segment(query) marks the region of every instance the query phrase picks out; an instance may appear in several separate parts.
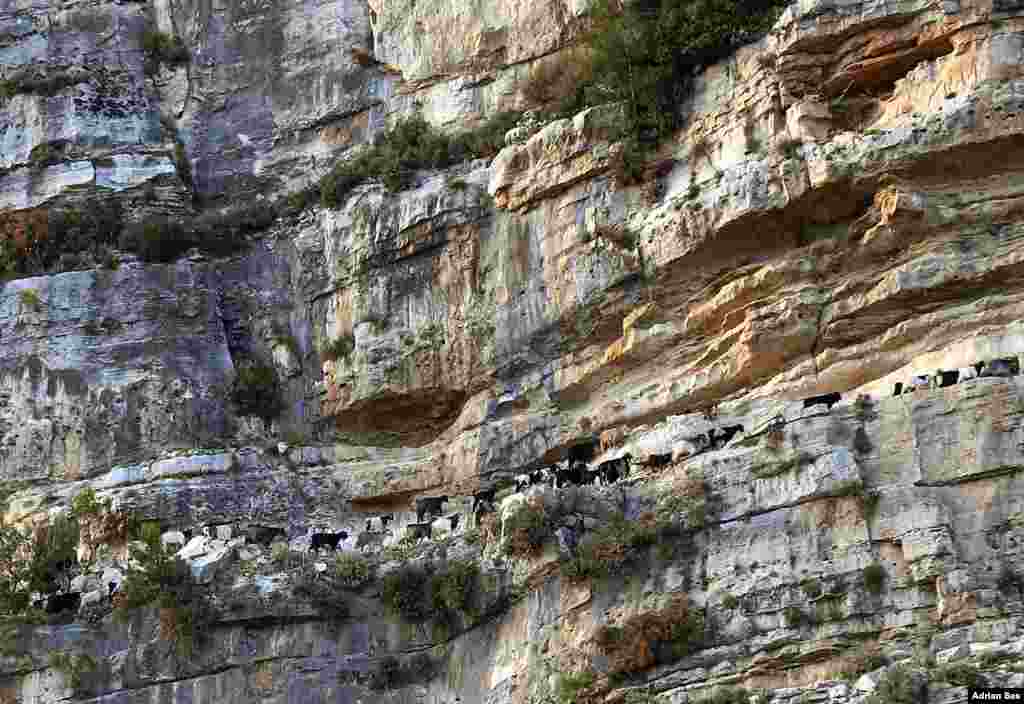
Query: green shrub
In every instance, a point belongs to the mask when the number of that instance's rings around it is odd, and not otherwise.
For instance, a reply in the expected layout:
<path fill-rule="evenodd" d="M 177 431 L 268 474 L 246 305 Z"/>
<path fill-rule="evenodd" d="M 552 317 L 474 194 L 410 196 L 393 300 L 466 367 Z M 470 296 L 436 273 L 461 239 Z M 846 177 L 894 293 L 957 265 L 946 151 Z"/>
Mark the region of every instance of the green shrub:
<path fill-rule="evenodd" d="M 876 563 L 865 567 L 862 572 L 865 588 L 869 591 L 876 594 L 881 592 L 885 577 L 885 572 L 882 566 Z"/>
<path fill-rule="evenodd" d="M 254 362 L 241 367 L 232 390 L 232 399 L 238 407 L 240 415 L 253 415 L 267 420 L 277 417 L 283 411 L 284 405 L 281 398 L 278 377 L 274 367 Z"/>
<path fill-rule="evenodd" d="M 776 0 L 745 2 L 738 0 L 666 0 L 626 4 L 623 12 L 613 0 L 599 0 L 592 11 L 593 25 L 586 41 L 592 50 L 591 78 L 584 90 L 588 104 L 622 101 L 626 109 L 625 131 L 639 137 L 652 133 L 656 138 L 681 125 L 683 100 L 694 71 L 729 55 L 740 45 L 752 41 L 769 28 L 786 3 Z"/>
<path fill-rule="evenodd" d="M 588 671 L 584 671 L 579 673 L 563 673 L 558 676 L 556 691 L 560 704 L 576 704 L 580 693 L 594 684 L 596 678 L 593 672 Z"/>
<path fill-rule="evenodd" d="M 449 561 L 442 572 L 433 575 L 431 581 L 431 592 L 434 609 L 441 615 L 450 615 L 456 613 L 473 614 L 472 606 L 480 573 L 477 565 L 473 560 Z"/>
<path fill-rule="evenodd" d="M 876 690 L 865 700 L 865 704 L 916 704 L 927 701 L 927 680 L 907 666 L 903 665 L 897 665 L 885 673 L 879 681 Z"/>
<path fill-rule="evenodd" d="M 430 576 L 422 568 L 406 565 L 384 576 L 382 596 L 383 603 L 393 612 L 412 622 L 423 622 L 431 616 L 433 605 L 430 597 Z"/>
<path fill-rule="evenodd" d="M 180 657 L 190 657 L 198 644 L 202 642 L 214 617 L 207 589 L 194 581 L 189 563 L 173 554 L 173 548 L 166 548 L 161 544 L 159 528 L 152 530 L 153 522 L 143 523 L 144 547 L 132 546 L 130 565 L 115 605 L 114 618 L 125 623 L 131 610 L 151 605 L 160 607 L 160 637 L 173 641 Z"/>
<path fill-rule="evenodd" d="M 24 289 L 19 292 L 19 300 L 22 306 L 30 309 L 38 310 L 41 306 L 41 300 L 37 291 L 33 289 Z"/>
<path fill-rule="evenodd" d="M 809 622 L 808 616 L 797 607 L 790 606 L 783 609 L 783 616 L 786 626 L 790 628 L 797 628 Z"/>
<path fill-rule="evenodd" d="M 737 607 L 739 603 L 737 598 L 730 593 L 726 593 L 723 597 L 722 602 L 723 607 L 729 610 L 733 610 Z"/>
<path fill-rule="evenodd" d="M 659 527 L 653 516 L 649 515 L 640 520 L 628 521 L 619 514 L 597 530 L 586 533 L 578 545 L 575 556 L 561 563 L 562 573 L 571 579 L 578 581 L 588 578 L 601 578 L 617 570 L 630 560 L 637 556 L 636 549 L 653 544 L 658 540 Z"/>
<path fill-rule="evenodd" d="M 193 234 L 185 229 L 180 223 L 165 217 L 158 217 L 147 221 L 135 223 L 125 228 L 121 236 L 120 243 L 121 248 L 136 252 L 145 262 L 160 262 L 164 263 L 173 261 L 197 244 Z"/>
<path fill-rule="evenodd" d="M 373 571 L 371 563 L 361 556 L 354 553 L 344 552 L 336 556 L 334 563 L 334 571 L 341 584 L 347 588 L 357 589 L 368 583 L 373 578 Z"/>
<path fill-rule="evenodd" d="M 502 148 L 505 133 L 514 126 L 518 117 L 517 113 L 503 112 L 492 115 L 478 128 L 453 135 L 440 133 L 418 114 L 398 123 L 377 137 L 372 144 L 361 151 L 353 158 L 338 164 L 320 182 L 320 202 L 324 208 L 340 208 L 351 188 L 368 179 L 379 179 L 389 191 L 395 192 L 407 186 L 410 178 L 417 170 L 443 168 L 471 157 L 491 157 Z"/>
<path fill-rule="evenodd" d="M 935 677 L 936 680 L 947 682 L 955 686 L 976 688 L 980 688 L 986 686 L 986 682 L 979 668 L 971 664 L 965 663 L 959 663 L 955 664 L 948 664 L 936 670 Z"/>
<path fill-rule="evenodd" d="M 505 518 L 503 526 L 504 537 L 501 549 L 504 554 L 511 557 L 523 557 L 535 554 L 542 546 L 544 542 L 553 532 L 543 502 L 539 499 L 533 498 L 524 502 Z"/>
<path fill-rule="evenodd" d="M 101 501 L 97 498 L 96 490 L 89 487 L 75 495 L 71 503 L 71 514 L 77 518 L 81 518 L 87 516 L 95 516 L 110 508 L 111 504 L 109 500 Z"/>
<path fill-rule="evenodd" d="M 709 696 L 698 700 L 697 704 L 748 704 L 750 700 L 750 695 L 748 691 L 744 689 L 731 687 L 719 687 Z"/>
<path fill-rule="evenodd" d="M 354 349 L 354 336 L 351 334 L 346 334 L 329 341 L 322 353 L 322 359 L 325 361 L 334 361 L 340 359 L 348 361 Z"/>
<path fill-rule="evenodd" d="M 812 579 L 806 579 L 801 581 L 800 586 L 805 595 L 809 599 L 815 599 L 821 596 L 822 592 L 822 588 L 818 580 Z"/>
<path fill-rule="evenodd" d="M 181 38 L 153 30 L 145 30 L 142 36 L 142 47 L 147 59 L 143 68 L 148 73 L 155 73 L 161 63 L 173 66 L 188 63 L 190 59 L 190 55 Z"/>
<path fill-rule="evenodd" d="M 78 694 L 83 690 L 83 676 L 93 673 L 98 667 L 95 659 L 86 653 L 73 655 L 60 651 L 51 651 L 48 657 L 49 667 L 62 673 L 67 680 L 68 685 Z"/>
<path fill-rule="evenodd" d="M 324 616 L 335 621 L 344 621 L 349 617 L 350 613 L 348 598 L 341 583 L 329 575 L 316 573 L 310 566 L 300 572 L 294 587 L 294 592 L 297 596 L 308 599 L 313 606 Z"/>

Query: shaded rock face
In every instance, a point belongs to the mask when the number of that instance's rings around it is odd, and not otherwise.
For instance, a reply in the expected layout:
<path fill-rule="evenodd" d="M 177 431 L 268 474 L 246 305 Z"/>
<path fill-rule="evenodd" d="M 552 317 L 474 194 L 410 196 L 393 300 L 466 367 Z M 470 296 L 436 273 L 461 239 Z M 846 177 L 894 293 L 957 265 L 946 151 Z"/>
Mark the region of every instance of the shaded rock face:
<path fill-rule="evenodd" d="M 36 527 L 89 486 L 113 503 L 99 526 L 151 521 L 169 535 L 216 598 L 207 638 L 186 658 L 164 637 L 169 616 L 152 607 L 116 624 L 108 582 L 129 568 L 127 536 L 85 549 L 71 591 L 83 595 L 77 623 L 0 631 L 0 702 L 57 700 L 299 702 L 591 702 L 638 686 L 665 702 L 692 702 L 721 684 L 768 689 L 769 701 L 861 702 L 903 662 L 916 697 L 927 678 L 930 701 L 962 701 L 964 683 L 922 668 L 914 650 L 978 667 L 990 685 L 1021 686 L 1023 376 L 972 376 L 895 395 L 916 377 L 1024 355 L 1019 242 L 1024 184 L 1024 16 L 1019 3 L 808 4 L 791 4 L 767 37 L 696 76 L 687 120 L 637 186 L 619 182 L 615 107 L 592 108 L 569 119 L 524 121 L 496 157 L 419 175 L 398 194 L 365 182 L 336 210 L 313 209 L 278 220 L 245 251 L 219 260 L 195 254 L 161 266 L 125 258 L 120 267 L 11 280 L 0 290 L 0 465 L 5 523 Z M 193 201 L 235 205 L 286 194 L 317 179 L 346 151 L 415 109 L 439 127 L 463 127 L 499 109 L 528 106 L 521 84 L 537 60 L 576 39 L 587 3 L 302 2 L 260 4 L 183 2 L 0 9 L 0 71 L 17 89 L 0 110 L 0 208 L 31 213 L 86 196 L 129 198 L 158 185 L 155 209 L 181 213 Z M 387 576 L 410 564 L 438 576 L 466 561 L 480 568 L 469 608 L 444 608 L 453 588 L 418 595 L 436 607 L 426 622 L 385 606 Z M 585 456 L 590 467 L 629 453 L 635 461 L 629 482 L 606 487 L 528 489 L 525 496 L 470 498 L 537 467 Z M 244 415 L 231 396 L 241 370 L 257 362 L 274 370 L 281 413 Z M 313 534 L 342 531 L 344 560 L 366 559 L 377 571 L 363 582 L 321 554 L 311 583 L 303 570 Z M 458 516 L 458 531 L 417 542 L 416 497 L 444 497 L 441 523 Z M 649 526 L 670 513 L 683 528 L 618 546 L 602 528 Z M 144 48 L 153 31 L 181 38 L 188 61 L 154 61 Z M 89 654 L 97 663 L 78 684 L 47 652 Z M 586 555 L 622 562 L 605 577 L 579 576 Z M 231 538 L 199 551 L 184 530 Z M 712 429 L 742 427 L 719 445 Z M 838 404 L 801 401 L 836 391 Z M 566 695 L 567 673 L 585 676 Z"/>

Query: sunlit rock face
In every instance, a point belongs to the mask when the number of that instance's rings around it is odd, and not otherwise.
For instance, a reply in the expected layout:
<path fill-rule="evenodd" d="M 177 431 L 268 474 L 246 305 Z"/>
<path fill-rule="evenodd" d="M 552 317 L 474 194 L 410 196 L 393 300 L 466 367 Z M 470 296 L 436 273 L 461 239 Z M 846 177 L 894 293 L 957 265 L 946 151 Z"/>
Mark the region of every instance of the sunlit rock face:
<path fill-rule="evenodd" d="M 765 38 L 695 76 L 685 127 L 664 143 L 638 183 L 624 183 L 614 104 L 560 119 L 525 116 L 496 156 L 414 176 L 398 193 L 365 181 L 335 211 L 312 205 L 277 220 L 229 258 L 191 253 L 170 264 L 148 264 L 122 252 L 120 265 L 12 280 L 0 290 L 0 471 L 5 523 L 37 531 L 91 487 L 102 505 L 82 520 L 76 571 L 64 591 L 80 595 L 75 620 L 0 629 L 0 703 L 74 701 L 587 703 L 696 702 L 725 686 L 766 690 L 761 702 L 816 701 L 857 704 L 909 667 L 904 684 L 932 702 L 965 701 L 965 679 L 937 665 L 973 666 L 989 686 L 1024 686 L 1021 658 L 1024 360 L 1022 215 L 1024 199 L 1024 9 L 1016 2 L 792 3 Z M 23 4 L 0 8 L 0 75 L 18 88 L 0 109 L 0 200 L 7 236 L 19 237 L 59 206 L 116 197 L 133 217 L 269 202 L 315 182 L 352 149 L 415 110 L 443 130 L 473 126 L 496 111 L 532 107 L 523 85 L 541 60 L 555 61 L 585 30 L 587 2 L 323 2 Z M 177 615 L 155 605 L 120 623 L 110 616 L 148 523 L 189 566 L 189 573 L 213 595 L 204 636 L 184 655 L 173 637 Z M 613 485 L 511 487 L 515 477 L 576 457 L 593 467 L 629 455 L 630 477 Z M 256 362 L 274 371 L 281 410 L 265 415 L 236 401 L 238 378 Z M 181 38 L 188 60 L 153 61 L 153 31 Z M 96 661 L 76 678 L 72 662 L 48 656 L 59 651 Z"/>

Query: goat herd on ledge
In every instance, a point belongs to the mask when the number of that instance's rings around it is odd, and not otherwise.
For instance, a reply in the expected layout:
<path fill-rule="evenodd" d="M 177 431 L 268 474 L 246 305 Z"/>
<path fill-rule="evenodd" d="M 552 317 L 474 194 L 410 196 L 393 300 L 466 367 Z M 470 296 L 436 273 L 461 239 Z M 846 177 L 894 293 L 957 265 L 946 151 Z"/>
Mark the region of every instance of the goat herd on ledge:
<path fill-rule="evenodd" d="M 564 465 L 557 463 L 516 476 L 513 480 L 497 480 L 473 494 L 472 511 L 477 525 L 484 514 L 494 512 L 498 492 L 514 486 L 515 492 L 522 492 L 534 485 L 547 485 L 557 489 L 572 485 L 611 485 L 629 476 L 632 457 L 630 453 L 603 462 L 592 468 L 589 464 L 594 458 L 597 442 L 591 440 L 570 447 Z M 1020 374 L 1021 364 L 1017 357 L 996 359 L 953 370 L 936 370 L 930 374 L 914 374 L 908 381 L 895 383 L 893 395 L 898 396 L 921 389 L 945 388 L 967 380 L 983 377 L 1012 377 Z M 185 547 L 198 532 L 210 539 L 226 541 L 243 535 L 247 541 L 268 547 L 278 540 L 289 541 L 289 532 L 284 528 L 260 525 L 236 526 L 229 523 L 208 523 L 198 531 L 187 529 L 163 533 L 163 543 Z M 687 448 L 677 447 L 673 453 L 649 455 L 644 463 L 648 467 L 658 467 L 706 452 L 722 448 L 745 429 L 741 424 L 714 428 L 686 440 Z M 406 538 L 415 541 L 432 538 L 434 522 L 439 519 L 447 521 L 453 534 L 457 529 L 462 516 L 458 512 L 443 517 L 444 507 L 451 496 L 417 497 L 415 501 L 416 522 L 407 524 Z M 388 524 L 396 519 L 393 513 L 368 518 L 356 541 L 355 550 L 382 547 L 391 534 Z M 331 532 L 313 532 L 309 534 L 309 553 L 316 555 L 324 548 L 333 552 L 350 536 L 346 530 Z M 49 613 L 78 608 L 80 593 L 52 595 L 45 607 Z M 842 397 L 834 392 L 802 399 L 803 409 L 825 404 L 829 411 Z M 609 430 L 600 436 L 600 448 L 602 453 L 618 444 L 625 436 Z M 782 416 L 776 416 L 767 429 L 779 429 L 786 422 Z M 119 585 L 112 581 L 107 585 L 111 597 Z"/>

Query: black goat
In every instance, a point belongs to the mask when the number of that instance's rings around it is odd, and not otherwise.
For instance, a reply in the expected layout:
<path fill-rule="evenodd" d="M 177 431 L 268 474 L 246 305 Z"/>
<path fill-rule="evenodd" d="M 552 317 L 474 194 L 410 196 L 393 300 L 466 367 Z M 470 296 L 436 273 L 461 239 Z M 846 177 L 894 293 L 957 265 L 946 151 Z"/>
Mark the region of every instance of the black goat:
<path fill-rule="evenodd" d="M 423 523 L 425 516 L 432 518 L 440 516 L 443 511 L 443 506 L 450 498 L 446 495 L 435 497 L 420 497 L 415 500 L 415 508 L 417 516 L 417 523 Z"/>
<path fill-rule="evenodd" d="M 586 464 L 582 462 L 570 462 L 567 468 L 557 470 L 556 475 L 556 479 L 558 487 L 563 487 L 569 484 L 573 484 L 577 485 L 590 482 L 586 481 L 588 472 Z"/>
<path fill-rule="evenodd" d="M 574 445 L 568 449 L 568 462 L 570 466 L 576 463 L 588 463 L 593 459 L 597 443 L 590 441 L 580 444 Z"/>
<path fill-rule="evenodd" d="M 450 529 L 453 533 L 457 531 L 458 525 L 460 521 L 461 515 L 456 513 L 451 515 L 446 518 L 450 523 Z"/>
<path fill-rule="evenodd" d="M 279 538 L 287 540 L 287 533 L 284 529 L 276 527 L 260 526 L 249 526 L 245 531 L 246 538 L 251 542 L 266 546 L 269 546 Z"/>
<path fill-rule="evenodd" d="M 647 465 L 651 467 L 657 467 L 670 464 L 672 460 L 672 453 L 666 453 L 664 454 L 653 454 L 648 457 Z"/>
<path fill-rule="evenodd" d="M 476 513 L 478 508 L 481 504 L 493 504 L 497 490 L 497 487 L 491 487 L 491 488 L 479 491 L 474 494 L 472 508 L 473 512 Z"/>
<path fill-rule="evenodd" d="M 118 583 L 112 580 L 108 582 L 108 598 L 111 598 L 118 590 Z"/>
<path fill-rule="evenodd" d="M 81 602 L 81 593 L 75 592 L 73 593 L 51 594 L 46 603 L 46 612 L 50 614 L 58 614 L 67 611 L 77 611 Z"/>
<path fill-rule="evenodd" d="M 422 538 L 430 539 L 432 536 L 432 523 L 428 522 L 420 522 L 416 523 L 411 523 L 407 525 L 407 536 L 412 538 L 414 540 L 418 540 Z"/>
<path fill-rule="evenodd" d="M 329 547 L 332 551 L 336 551 L 339 543 L 348 538 L 348 533 L 345 531 L 330 533 L 316 533 L 312 534 L 309 552 L 318 552 L 320 548 Z"/>
<path fill-rule="evenodd" d="M 893 397 L 901 395 L 903 388 L 903 382 L 896 382 L 894 388 Z"/>
<path fill-rule="evenodd" d="M 394 514 L 387 514 L 379 516 L 381 523 L 382 530 L 387 530 L 388 524 L 394 520 Z"/>
<path fill-rule="evenodd" d="M 957 384 L 959 380 L 959 371 L 957 370 L 948 371 L 944 370 L 938 370 L 937 373 L 939 377 L 939 388 L 943 388 Z"/>
<path fill-rule="evenodd" d="M 838 393 L 833 392 L 833 393 L 810 397 L 803 400 L 803 409 L 809 408 L 815 405 L 826 404 L 830 412 L 832 406 L 836 404 L 841 399 L 841 395 Z"/>
<path fill-rule="evenodd" d="M 1019 374 L 1019 361 L 1015 358 L 1002 358 L 989 361 L 979 373 L 979 376 L 996 377 L 1010 377 Z"/>
<path fill-rule="evenodd" d="M 606 484 L 610 484 L 628 476 L 630 463 L 632 455 L 628 453 L 622 457 L 604 462 L 597 468 L 597 473 Z"/>
<path fill-rule="evenodd" d="M 181 530 L 186 542 L 190 542 L 194 535 L 194 530 L 190 528 Z"/>
<path fill-rule="evenodd" d="M 713 429 L 709 431 L 710 444 L 713 449 L 724 447 L 737 433 L 745 431 L 743 425 L 734 425 L 718 429 Z"/>

